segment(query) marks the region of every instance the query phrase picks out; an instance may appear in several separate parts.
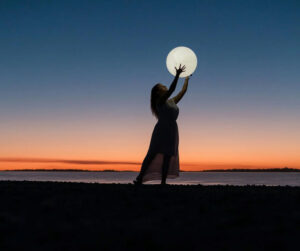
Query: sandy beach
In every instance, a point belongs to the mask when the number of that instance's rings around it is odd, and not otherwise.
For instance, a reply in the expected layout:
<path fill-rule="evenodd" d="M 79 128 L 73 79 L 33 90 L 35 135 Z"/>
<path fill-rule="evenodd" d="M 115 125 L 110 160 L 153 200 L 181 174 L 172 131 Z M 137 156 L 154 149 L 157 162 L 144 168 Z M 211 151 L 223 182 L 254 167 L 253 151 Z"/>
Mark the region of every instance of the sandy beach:
<path fill-rule="evenodd" d="M 281 249 L 292 250 L 298 242 L 300 219 L 300 187 L 232 186 L 196 186 L 170 185 L 163 187 L 156 185 L 148 185 L 140 187 L 136 187 L 130 184 L 95 184 L 52 182 L 24 182 L 0 181 L 1 202 L 0 213 L 0 250 L 28 249 L 33 250 L 147 250 L 264 250 L 270 249 L 275 250 Z"/>

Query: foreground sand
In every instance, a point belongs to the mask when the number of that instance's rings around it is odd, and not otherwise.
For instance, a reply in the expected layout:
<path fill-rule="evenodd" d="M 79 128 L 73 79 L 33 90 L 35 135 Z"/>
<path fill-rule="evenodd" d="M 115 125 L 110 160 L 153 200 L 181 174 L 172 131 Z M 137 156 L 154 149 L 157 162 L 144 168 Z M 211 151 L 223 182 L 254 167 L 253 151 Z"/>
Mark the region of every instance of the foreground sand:
<path fill-rule="evenodd" d="M 157 185 L 148 185 L 141 187 L 135 187 L 133 185 L 107 184 L 61 183 L 53 182 L 22 182 L 0 181 L 0 250 L 24 249 L 33 250 L 167 250 L 281 250 L 298 249 L 300 230 L 300 188 L 282 187 L 262 187 L 248 186 L 244 187 L 226 186 L 182 186 L 176 185 L 164 187 Z"/>

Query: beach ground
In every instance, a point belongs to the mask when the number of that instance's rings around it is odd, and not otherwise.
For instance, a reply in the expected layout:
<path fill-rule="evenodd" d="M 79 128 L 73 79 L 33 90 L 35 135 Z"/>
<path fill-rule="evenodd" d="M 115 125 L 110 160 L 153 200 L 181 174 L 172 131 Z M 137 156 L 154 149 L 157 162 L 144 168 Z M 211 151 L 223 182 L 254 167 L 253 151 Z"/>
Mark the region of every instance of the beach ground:
<path fill-rule="evenodd" d="M 95 184 L 52 182 L 0 181 L 0 250 L 180 250 L 293 250 L 298 249 L 300 232 L 300 187 L 233 186 L 169 185 L 165 187 L 158 185 L 147 185 L 136 187 L 130 184 Z"/>

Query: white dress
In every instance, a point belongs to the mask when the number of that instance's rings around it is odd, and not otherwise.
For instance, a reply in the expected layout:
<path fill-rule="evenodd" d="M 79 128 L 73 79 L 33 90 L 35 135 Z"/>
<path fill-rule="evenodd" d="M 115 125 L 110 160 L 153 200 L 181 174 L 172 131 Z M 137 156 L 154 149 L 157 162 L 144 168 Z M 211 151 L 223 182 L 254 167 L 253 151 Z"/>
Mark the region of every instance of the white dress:
<path fill-rule="evenodd" d="M 179 113 L 179 109 L 173 99 L 169 99 L 164 103 L 157 106 L 158 114 L 158 120 L 154 128 L 152 135 L 150 144 L 149 149 L 145 158 L 142 164 L 142 169 L 145 169 L 142 182 L 153 180 L 161 180 L 162 176 L 162 169 L 164 157 L 165 153 L 170 156 L 169 166 L 167 176 L 167 178 L 175 178 L 179 176 L 179 157 L 178 150 L 179 138 L 177 122 L 176 121 Z"/>

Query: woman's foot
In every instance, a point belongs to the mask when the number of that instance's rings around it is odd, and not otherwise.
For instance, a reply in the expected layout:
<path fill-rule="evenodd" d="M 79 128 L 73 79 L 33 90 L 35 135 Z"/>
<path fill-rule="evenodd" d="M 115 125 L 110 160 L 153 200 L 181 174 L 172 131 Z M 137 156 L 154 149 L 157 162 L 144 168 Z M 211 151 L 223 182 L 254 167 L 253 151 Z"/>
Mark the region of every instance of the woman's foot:
<path fill-rule="evenodd" d="M 137 179 L 133 181 L 134 185 L 142 185 L 142 180 L 137 178 L 135 178 Z"/>
<path fill-rule="evenodd" d="M 166 181 L 162 181 L 160 185 L 165 186 L 166 184 L 167 186 Z"/>
<path fill-rule="evenodd" d="M 141 185 L 141 183 L 136 180 L 134 180 L 133 183 L 135 185 Z"/>

